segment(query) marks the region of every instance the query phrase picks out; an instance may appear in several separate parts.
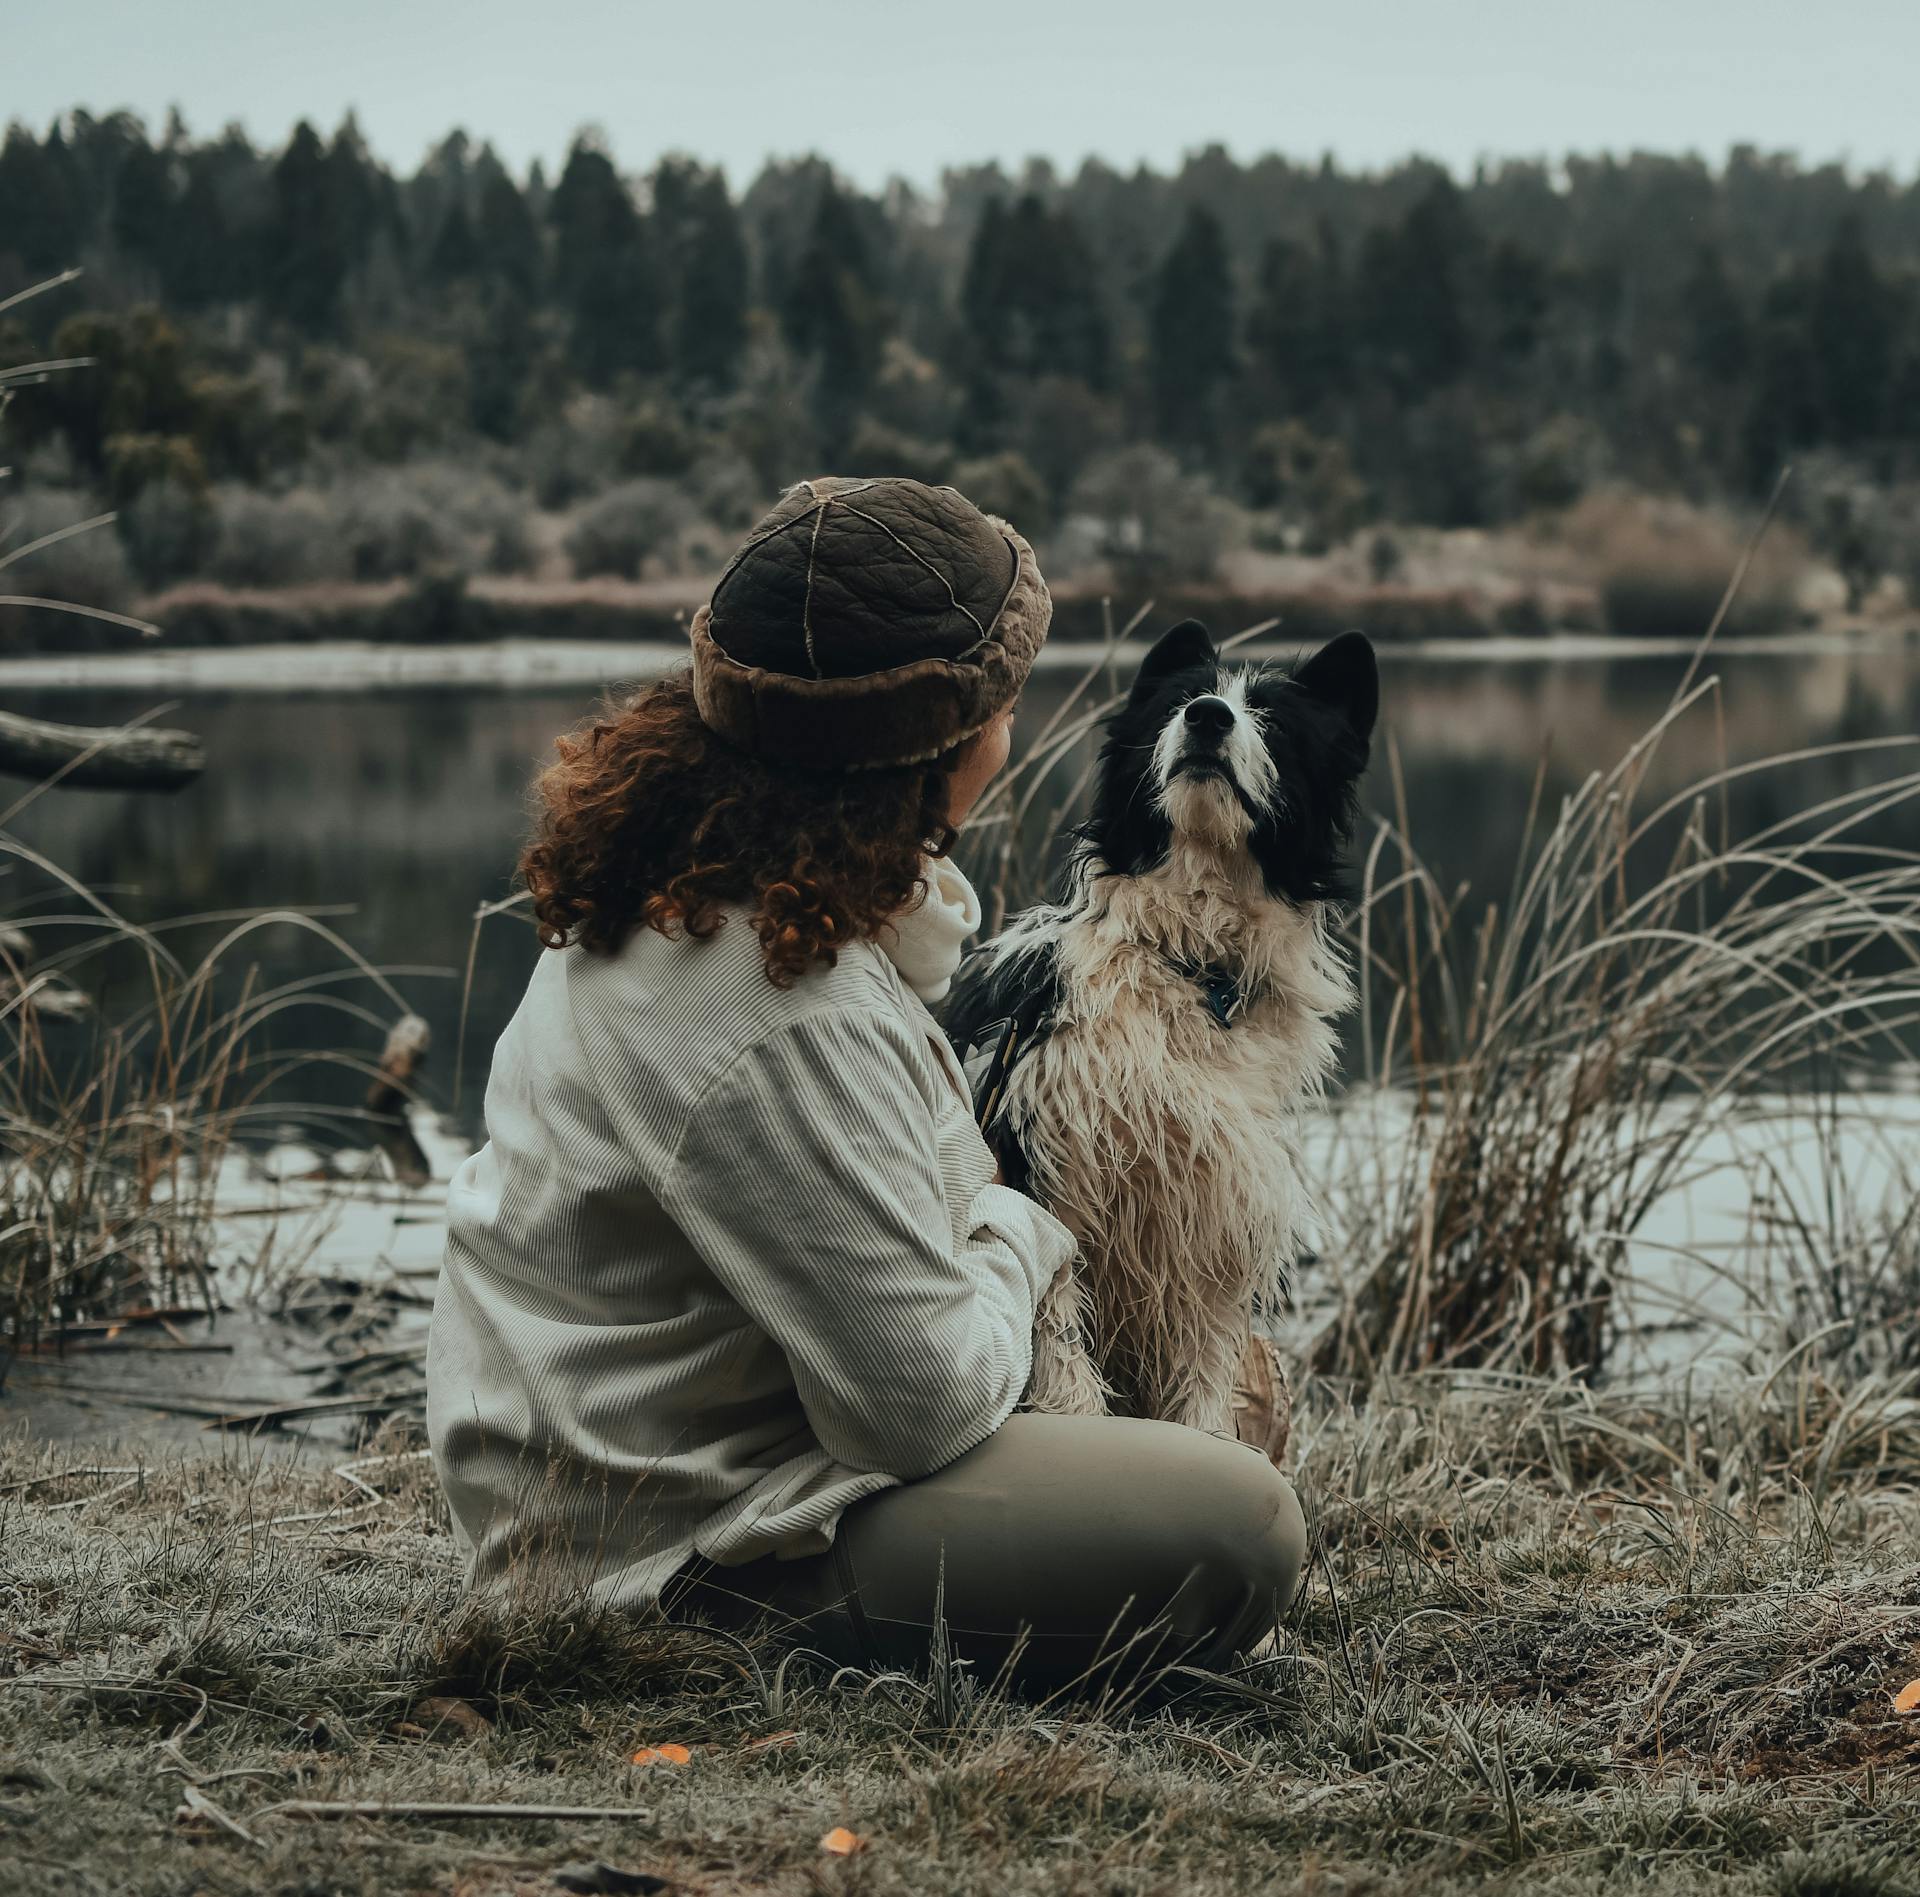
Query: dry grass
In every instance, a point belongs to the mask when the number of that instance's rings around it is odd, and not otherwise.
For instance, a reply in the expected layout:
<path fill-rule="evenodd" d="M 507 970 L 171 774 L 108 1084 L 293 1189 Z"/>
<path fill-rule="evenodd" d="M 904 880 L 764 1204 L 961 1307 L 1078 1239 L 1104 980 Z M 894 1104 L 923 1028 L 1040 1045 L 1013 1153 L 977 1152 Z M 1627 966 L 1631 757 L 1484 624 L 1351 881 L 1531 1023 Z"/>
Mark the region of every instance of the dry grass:
<path fill-rule="evenodd" d="M 208 1302 L 216 1196 L 228 1154 L 253 1131 L 280 1129 L 291 1119 L 351 1120 L 351 1113 L 301 1107 L 302 1080 L 322 1065 L 340 1065 L 370 1078 L 389 1023 L 409 1011 L 397 991 L 322 920 L 293 910 L 188 916 L 155 928 L 136 924 L 7 829 L 0 814 L 0 861 L 11 866 L 14 907 L 0 934 L 0 1350 L 31 1348 L 45 1327 L 111 1318 L 133 1309 Z M 338 956 L 337 971 L 264 987 L 248 962 L 252 943 L 269 928 L 311 933 Z M 306 1039 L 331 1040 L 344 1051 L 278 1051 L 274 1037 L 295 1013 L 308 1018 Z M 211 942 L 189 958 L 171 946 L 185 935 Z M 87 999 L 96 988 L 109 998 L 102 1008 Z"/>
<path fill-rule="evenodd" d="M 101 1455 L 78 1470 L 17 1448 L 0 1463 L 0 1796 L 14 1860 L 83 1889 L 363 1892 L 544 1890 L 550 1867 L 593 1857 L 666 1876 L 688 1891 L 1220 1893 L 1259 1888 L 1910 1893 L 1916 1729 L 1890 1702 L 1920 1666 L 1920 1425 L 1909 1379 L 1842 1394 L 1791 1368 L 1693 1400 L 1594 1394 L 1568 1382 L 1434 1375 L 1381 1384 L 1358 1411 L 1320 1384 L 1303 1392 L 1300 1467 L 1315 1545 L 1308 1584 L 1276 1653 L 1229 1679 L 1177 1678 L 1155 1707 L 1009 1701 L 956 1674 L 842 1675 L 720 1637 L 604 1618 L 576 1604 L 488 1611 L 461 1602 L 440 1506 L 424 1462 L 394 1444 L 342 1471 Z M 634 1812 L 632 1819 L 360 1820 L 323 1830 L 274 1810 L 293 1799 L 588 1806 Z M 631 1766 L 633 1750 L 668 1741 L 692 1748 L 688 1766 Z M 837 1824 L 870 1841 L 845 1863 L 818 1848 Z"/>
<path fill-rule="evenodd" d="M 1609 488 L 1589 495 L 1557 522 L 1557 537 L 1586 563 L 1598 587 L 1605 624 L 1610 631 L 1638 637 L 1696 637 L 1712 616 L 1741 545 L 1739 531 L 1722 515 L 1684 502 Z M 1728 618 L 1729 631 L 1745 634 L 1779 631 L 1796 623 L 1800 616 L 1798 597 L 1811 563 L 1805 541 L 1792 529 L 1778 528 L 1770 536 Z"/>

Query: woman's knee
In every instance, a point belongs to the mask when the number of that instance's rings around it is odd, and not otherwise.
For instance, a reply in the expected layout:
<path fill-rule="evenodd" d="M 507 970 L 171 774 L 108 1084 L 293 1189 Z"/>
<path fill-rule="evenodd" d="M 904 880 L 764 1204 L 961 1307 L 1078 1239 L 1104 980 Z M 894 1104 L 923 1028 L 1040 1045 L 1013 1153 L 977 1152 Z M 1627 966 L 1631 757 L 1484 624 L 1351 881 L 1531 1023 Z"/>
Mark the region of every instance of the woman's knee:
<path fill-rule="evenodd" d="M 1285 1609 L 1296 1593 L 1305 1560 L 1307 1537 L 1303 1513 L 1292 1486 L 1262 1454 L 1243 1445 L 1215 1441 L 1207 1480 L 1193 1484 L 1183 1529 L 1190 1538 L 1189 1551 L 1201 1591 L 1227 1611 L 1242 1602 L 1244 1614 L 1255 1619 L 1270 1618 Z"/>
<path fill-rule="evenodd" d="M 1137 1610 L 1161 1613 L 1183 1649 L 1209 1663 L 1259 1640 L 1292 1601 L 1304 1566 L 1307 1536 L 1300 1506 L 1291 1486 L 1262 1453 L 1245 1445 L 1167 1423 L 1128 1423 L 1132 1498 L 1135 1502 L 1125 1548 Z"/>

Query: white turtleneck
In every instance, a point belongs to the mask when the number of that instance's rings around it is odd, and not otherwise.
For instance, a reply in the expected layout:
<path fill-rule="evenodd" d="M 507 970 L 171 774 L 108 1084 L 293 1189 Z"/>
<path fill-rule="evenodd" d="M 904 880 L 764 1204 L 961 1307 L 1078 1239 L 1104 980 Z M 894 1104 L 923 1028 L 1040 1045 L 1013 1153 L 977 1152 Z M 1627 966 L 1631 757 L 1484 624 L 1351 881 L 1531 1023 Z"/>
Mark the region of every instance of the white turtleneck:
<path fill-rule="evenodd" d="M 982 913 L 979 898 L 965 875 L 947 858 L 928 858 L 920 896 L 879 932 L 875 940 L 912 991 L 928 1007 L 945 999 L 969 938 L 979 929 Z"/>

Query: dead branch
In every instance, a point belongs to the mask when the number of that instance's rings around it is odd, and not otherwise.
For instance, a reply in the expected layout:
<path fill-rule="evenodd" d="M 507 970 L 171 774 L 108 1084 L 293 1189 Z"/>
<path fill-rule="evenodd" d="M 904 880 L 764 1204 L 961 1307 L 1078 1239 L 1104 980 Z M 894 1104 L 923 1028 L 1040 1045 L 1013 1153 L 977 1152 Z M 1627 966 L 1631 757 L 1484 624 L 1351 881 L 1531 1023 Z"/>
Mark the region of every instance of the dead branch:
<path fill-rule="evenodd" d="M 56 776 L 64 787 L 173 791 L 193 782 L 205 769 L 204 744 L 196 734 L 173 729 L 137 728 L 119 730 L 62 725 L 0 710 L 0 772 L 37 781 Z"/>

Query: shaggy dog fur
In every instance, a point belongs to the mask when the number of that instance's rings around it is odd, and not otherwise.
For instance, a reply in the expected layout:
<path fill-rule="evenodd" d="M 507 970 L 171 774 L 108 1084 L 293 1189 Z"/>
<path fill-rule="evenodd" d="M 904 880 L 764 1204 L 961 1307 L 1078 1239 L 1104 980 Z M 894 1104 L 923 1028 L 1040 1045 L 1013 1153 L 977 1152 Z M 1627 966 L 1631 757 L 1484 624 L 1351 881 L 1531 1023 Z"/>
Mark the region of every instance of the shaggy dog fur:
<path fill-rule="evenodd" d="M 1021 1031 L 991 1126 L 1009 1167 L 1080 1239 L 1078 1258 L 1039 1310 L 1029 1406 L 1046 1411 L 1150 1416 L 1231 1433 L 1231 1390 L 1255 1302 L 1279 1297 L 1306 1215 L 1297 1130 L 1336 1064 L 1333 1018 L 1352 1003 L 1352 980 L 1327 928 L 1379 701 L 1374 653 L 1360 634 L 1342 635 L 1294 670 L 1224 667 L 1204 627 L 1189 620 L 1157 642 L 1105 737 L 1092 819 L 1077 833 L 1060 902 L 1025 912 L 963 968 L 946 1023 L 961 1052 L 994 1044 L 997 1025 L 1017 1020 Z"/>

